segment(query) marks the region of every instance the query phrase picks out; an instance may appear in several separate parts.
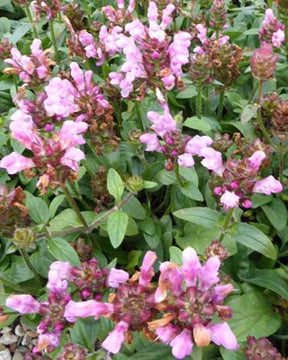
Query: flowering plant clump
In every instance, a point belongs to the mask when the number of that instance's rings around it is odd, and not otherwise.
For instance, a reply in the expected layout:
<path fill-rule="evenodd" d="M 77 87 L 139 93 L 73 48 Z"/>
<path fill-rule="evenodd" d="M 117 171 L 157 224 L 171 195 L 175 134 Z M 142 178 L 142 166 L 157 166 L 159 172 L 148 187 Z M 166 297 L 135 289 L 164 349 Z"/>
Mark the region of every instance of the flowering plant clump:
<path fill-rule="evenodd" d="M 0 359 L 16 359 L 20 352 L 25 360 L 152 360 L 165 359 L 202 360 L 287 359 L 288 303 L 287 263 L 288 107 L 288 37 L 287 0 L 272 1 L 176 0 L 58 0 L 0 0 L 0 354 Z M 17 340 L 20 327 L 26 333 L 22 340 Z"/>

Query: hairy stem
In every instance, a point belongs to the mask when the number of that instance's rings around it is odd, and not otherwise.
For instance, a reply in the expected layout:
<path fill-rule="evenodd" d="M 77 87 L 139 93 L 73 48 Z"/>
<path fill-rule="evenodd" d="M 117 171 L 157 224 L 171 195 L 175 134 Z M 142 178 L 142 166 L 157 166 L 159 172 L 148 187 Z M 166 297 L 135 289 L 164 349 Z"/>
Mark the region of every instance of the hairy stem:
<path fill-rule="evenodd" d="M 26 9 L 26 13 L 30 23 L 31 23 L 32 27 L 33 34 L 34 38 L 39 38 L 39 36 L 36 28 L 35 23 L 33 19 L 33 17 L 30 10 L 29 5 L 27 5 L 25 9 Z"/>
<path fill-rule="evenodd" d="M 19 251 L 24 261 L 27 266 L 34 274 L 36 279 L 41 283 L 42 280 L 34 266 L 30 260 L 29 256 L 25 249 L 21 248 L 19 248 Z"/>
<path fill-rule="evenodd" d="M 222 118 L 223 110 L 224 98 L 225 92 L 223 88 L 222 90 L 220 90 L 219 99 L 219 103 L 218 110 L 217 119 L 219 122 Z"/>
<path fill-rule="evenodd" d="M 199 86 L 198 88 L 196 102 L 196 112 L 198 119 L 201 119 L 202 109 L 202 96 L 201 87 Z"/>
<path fill-rule="evenodd" d="M 81 213 L 79 208 L 76 203 L 74 199 L 71 195 L 67 187 L 65 186 L 62 187 L 62 188 L 66 197 L 66 198 L 69 203 L 69 204 L 73 210 L 74 210 L 78 217 L 81 222 L 86 229 L 88 226 L 87 222 L 86 221 Z"/>
<path fill-rule="evenodd" d="M 54 56 L 57 63 L 59 61 L 58 54 L 57 46 L 56 41 L 55 34 L 54 30 L 53 21 L 51 18 L 49 21 L 49 27 L 51 36 L 51 40 L 54 51 Z"/>
<path fill-rule="evenodd" d="M 219 239 L 219 243 L 221 243 L 225 235 L 228 228 L 229 228 L 231 219 L 233 214 L 233 208 L 231 208 L 231 210 L 230 208 L 226 214 L 224 221 L 223 228 L 222 227 L 222 232 Z"/>

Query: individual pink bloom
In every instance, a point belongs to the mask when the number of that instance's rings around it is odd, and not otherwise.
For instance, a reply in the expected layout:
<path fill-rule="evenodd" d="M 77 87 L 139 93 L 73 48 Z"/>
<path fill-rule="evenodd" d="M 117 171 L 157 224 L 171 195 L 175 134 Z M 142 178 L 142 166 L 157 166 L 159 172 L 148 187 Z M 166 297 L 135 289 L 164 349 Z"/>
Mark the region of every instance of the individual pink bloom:
<path fill-rule="evenodd" d="M 154 275 L 153 266 L 157 258 L 157 254 L 156 253 L 152 251 L 148 251 L 145 255 L 143 260 L 140 273 L 139 284 L 140 285 L 144 287 L 145 287 L 149 284 L 151 280 Z"/>
<path fill-rule="evenodd" d="M 177 327 L 169 323 L 167 325 L 156 328 L 155 332 L 159 339 L 165 344 L 169 344 L 176 335 L 177 333 Z"/>
<path fill-rule="evenodd" d="M 66 117 L 75 112 L 79 111 L 79 108 L 77 104 L 75 104 L 75 100 L 76 90 L 71 83 L 71 82 L 66 79 L 62 79 L 58 77 L 56 77 L 49 81 L 49 85 L 45 87 L 45 91 L 47 95 L 47 99 L 44 102 L 44 106 L 48 116 L 57 115 L 61 117 Z"/>
<path fill-rule="evenodd" d="M 161 145 L 159 140 L 156 134 L 144 133 L 146 134 L 142 134 L 139 138 L 141 143 L 147 144 L 146 145 L 146 151 L 153 151 L 160 152 L 161 150 Z"/>
<path fill-rule="evenodd" d="M 178 359 L 182 359 L 186 356 L 190 355 L 192 353 L 193 345 L 191 338 L 192 336 L 191 331 L 187 330 L 189 329 L 185 329 L 171 341 L 170 345 L 172 348 L 172 355 Z"/>
<path fill-rule="evenodd" d="M 173 41 L 169 47 L 170 63 L 170 67 L 173 73 L 177 76 L 181 76 L 182 74 L 182 66 L 188 63 L 189 61 L 189 49 L 191 42 L 191 36 L 190 34 L 186 32 L 181 31 L 174 35 Z"/>
<path fill-rule="evenodd" d="M 109 273 L 109 274 L 107 278 L 107 286 L 114 288 L 118 288 L 121 283 L 125 282 L 129 279 L 129 275 L 126 271 L 117 269 L 116 268 L 112 268 Z"/>
<path fill-rule="evenodd" d="M 50 268 L 48 274 L 48 278 L 47 289 L 51 291 L 51 292 L 55 292 L 57 293 L 66 291 L 68 285 L 67 280 L 72 280 L 73 278 L 71 271 L 72 267 L 69 262 L 54 261 L 50 266 Z"/>
<path fill-rule="evenodd" d="M 188 168 L 194 166 L 195 163 L 192 155 L 188 153 L 181 154 L 183 155 L 178 156 L 178 164 L 179 166 Z"/>
<path fill-rule="evenodd" d="M 78 162 L 84 159 L 85 159 L 85 155 L 83 151 L 79 149 L 73 147 L 68 149 L 67 149 L 64 155 L 61 159 L 60 162 L 62 165 L 69 167 L 73 170 L 75 171 L 79 171 L 79 167 Z"/>
<path fill-rule="evenodd" d="M 203 325 L 200 323 L 196 323 L 194 327 L 193 328 L 193 337 L 195 341 L 196 345 L 200 347 L 207 346 L 210 344 L 210 333 L 208 329 Z"/>
<path fill-rule="evenodd" d="M 129 33 L 133 38 L 134 39 L 138 39 L 138 40 L 146 38 L 145 37 L 146 31 L 145 27 L 141 22 L 139 19 L 135 19 L 135 20 L 125 26 L 125 31 Z M 125 40 L 123 37 L 122 40 Z"/>
<path fill-rule="evenodd" d="M 28 169 L 35 167 L 35 163 L 30 159 L 23 156 L 15 152 L 12 152 L 12 153 L 4 157 L 0 162 L 0 166 L 1 168 L 5 168 L 7 170 L 8 174 L 15 174 L 23 170 Z"/>
<path fill-rule="evenodd" d="M 147 114 L 148 119 L 154 124 L 150 128 L 155 131 L 159 136 L 164 137 L 162 136 L 168 135 L 172 133 L 177 130 L 177 125 L 175 121 L 171 115 L 169 111 L 169 109 L 164 108 L 164 114 L 162 115 L 154 111 L 149 111 Z"/>
<path fill-rule="evenodd" d="M 265 81 L 273 79 L 273 75 L 276 70 L 276 66 L 279 56 L 278 54 L 274 54 L 273 47 L 270 43 L 264 42 L 260 48 L 256 49 L 250 59 L 251 66 L 251 70 L 253 77 L 261 81 Z"/>
<path fill-rule="evenodd" d="M 41 79 L 45 79 L 46 75 L 47 77 L 48 71 L 47 67 L 46 67 L 43 65 L 40 66 L 36 68 L 37 74 L 40 80 Z"/>
<path fill-rule="evenodd" d="M 63 123 L 63 124 L 59 134 L 61 145 L 61 147 L 63 150 L 77 145 L 81 145 L 85 143 L 85 141 L 82 135 L 79 135 L 85 132 L 88 128 L 88 124 L 84 122 L 78 121 L 79 122 L 68 120 Z"/>
<path fill-rule="evenodd" d="M 94 44 L 94 39 L 92 35 L 85 30 L 81 30 L 83 31 L 80 31 L 79 36 L 79 40 L 83 46 L 87 46 L 93 44 Z"/>
<path fill-rule="evenodd" d="M 247 199 L 245 199 L 242 204 L 243 207 L 247 209 L 251 208 L 252 207 L 252 203 L 251 200 Z"/>
<path fill-rule="evenodd" d="M 124 9 L 125 5 L 125 1 L 123 0 L 116 0 L 118 8 L 120 9 Z"/>
<path fill-rule="evenodd" d="M 271 175 L 261 180 L 256 182 L 254 186 L 253 191 L 255 193 L 263 193 L 267 195 L 271 195 L 273 193 L 277 193 L 282 191 L 284 189 L 283 188 L 282 184 Z"/>
<path fill-rule="evenodd" d="M 271 25 L 269 24 L 275 20 L 274 12 L 273 14 L 273 9 L 269 8 L 265 10 L 265 16 L 264 20 L 262 24 L 262 26 L 266 26 L 264 27 Z"/>
<path fill-rule="evenodd" d="M 71 75 L 75 82 L 79 91 L 83 90 L 85 89 L 84 74 L 80 67 L 79 66 L 76 62 L 72 62 L 70 65 L 71 73 Z"/>
<path fill-rule="evenodd" d="M 202 165 L 208 169 L 214 171 L 217 175 L 222 176 L 224 171 L 224 168 L 222 160 L 222 154 L 214 149 L 208 147 L 201 150 L 201 154 L 204 158 L 201 162 Z"/>
<path fill-rule="evenodd" d="M 197 135 L 195 136 L 187 142 L 185 149 L 185 151 L 193 155 L 203 156 L 201 154 L 201 152 L 202 150 L 213 144 L 213 140 L 208 136 L 201 136 Z"/>
<path fill-rule="evenodd" d="M 224 285 L 218 285 L 214 287 L 212 294 L 213 299 L 215 302 L 216 303 L 221 303 L 229 294 L 233 293 L 234 289 L 233 285 L 231 284 L 226 284 Z"/>
<path fill-rule="evenodd" d="M 273 33 L 272 38 L 272 45 L 275 47 L 280 48 L 283 43 L 284 43 L 285 39 L 285 34 L 283 30 L 279 29 L 277 31 Z"/>
<path fill-rule="evenodd" d="M 115 354 L 119 352 L 125 340 L 125 335 L 129 327 L 129 324 L 124 321 L 120 321 L 115 327 L 109 334 L 102 344 L 102 347 L 111 353 Z"/>
<path fill-rule="evenodd" d="M 173 20 L 173 17 L 172 19 L 171 15 L 174 11 L 175 10 L 175 6 L 172 4 L 168 4 L 166 8 L 162 11 L 162 20 L 160 26 L 163 30 L 167 28 L 167 26 L 171 24 Z"/>
<path fill-rule="evenodd" d="M 183 259 L 183 264 L 181 268 L 185 281 L 188 287 L 197 285 L 196 284 L 196 283 L 201 266 L 198 256 L 196 252 L 193 248 L 189 247 L 188 247 L 183 251 L 182 255 Z"/>
<path fill-rule="evenodd" d="M 258 150 L 259 151 L 254 152 L 252 156 L 248 158 L 248 161 L 250 165 L 253 170 L 258 171 L 259 168 L 262 162 L 266 157 L 266 155 L 264 151 Z"/>
<path fill-rule="evenodd" d="M 114 72 L 110 72 L 109 74 L 110 82 L 112 85 L 119 86 L 121 82 L 123 79 L 123 74 Z"/>
<path fill-rule="evenodd" d="M 199 24 L 195 26 L 197 27 L 196 28 L 198 32 L 198 36 L 197 36 L 198 38 L 201 42 L 203 44 L 206 42 L 207 38 L 207 29 L 203 24 Z"/>
<path fill-rule="evenodd" d="M 172 90 L 174 88 L 175 84 L 175 76 L 171 74 L 171 75 L 166 76 L 161 78 L 162 81 L 166 90 Z"/>
<path fill-rule="evenodd" d="M 221 264 L 220 259 L 216 256 L 211 256 L 213 257 L 208 258 L 204 266 L 202 266 L 198 276 L 199 280 L 199 288 L 204 291 L 209 289 L 211 287 L 219 282 L 218 272 Z"/>
<path fill-rule="evenodd" d="M 132 12 L 134 9 L 136 4 L 136 0 L 129 0 L 127 11 L 128 13 L 132 13 Z"/>
<path fill-rule="evenodd" d="M 239 346 L 236 338 L 234 334 L 227 323 L 225 321 L 224 323 L 214 324 L 207 325 L 210 332 L 211 339 L 216 345 L 225 347 L 226 349 L 231 350 L 235 350 L 239 349 Z"/>
<path fill-rule="evenodd" d="M 60 345 L 61 335 L 61 331 L 53 331 L 49 333 L 40 334 L 38 337 L 38 340 L 37 345 L 33 348 L 33 352 L 37 353 L 38 352 L 46 351 L 52 349 L 54 349 Z"/>
<path fill-rule="evenodd" d="M 35 313 L 39 313 L 40 303 L 34 299 L 31 295 L 26 295 L 22 294 L 24 295 L 10 295 L 6 300 L 6 306 L 15 310 L 22 314 Z"/>
<path fill-rule="evenodd" d="M 98 302 L 94 300 L 89 300 L 81 302 L 75 302 L 71 300 L 66 306 L 65 308 L 64 317 L 70 322 L 75 322 L 77 318 L 94 316 L 96 320 L 97 319 L 102 315 L 106 315 L 110 314 L 113 310 L 113 304 Z"/>
<path fill-rule="evenodd" d="M 228 210 L 232 208 L 239 207 L 239 203 L 240 197 L 233 192 L 226 190 L 220 199 L 220 203 L 223 204 L 225 210 Z"/>

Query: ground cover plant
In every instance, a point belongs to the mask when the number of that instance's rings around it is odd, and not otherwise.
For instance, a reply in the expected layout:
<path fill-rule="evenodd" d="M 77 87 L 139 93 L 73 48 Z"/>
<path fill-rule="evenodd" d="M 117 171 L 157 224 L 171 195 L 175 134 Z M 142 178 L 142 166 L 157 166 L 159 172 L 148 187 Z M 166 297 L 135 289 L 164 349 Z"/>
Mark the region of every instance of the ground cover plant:
<path fill-rule="evenodd" d="M 2 332 L 0 355 L 11 356 L 4 340 L 6 329 L 21 325 L 35 332 L 35 342 L 25 352 L 25 359 L 109 359 L 122 360 L 131 359 L 255 360 L 285 359 L 288 351 L 288 271 L 287 200 L 288 156 L 288 0 L 271 1 L 177 0 L 83 1 L 0 0 L 0 259 L 0 325 Z"/>

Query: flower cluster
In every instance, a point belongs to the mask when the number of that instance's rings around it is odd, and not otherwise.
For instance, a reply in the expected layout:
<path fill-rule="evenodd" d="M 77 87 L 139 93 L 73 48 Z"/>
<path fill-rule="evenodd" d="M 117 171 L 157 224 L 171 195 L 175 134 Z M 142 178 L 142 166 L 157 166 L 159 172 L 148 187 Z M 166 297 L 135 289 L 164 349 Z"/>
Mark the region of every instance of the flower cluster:
<path fill-rule="evenodd" d="M 116 9 L 111 6 L 108 6 L 102 7 L 102 10 L 108 20 L 114 25 L 122 25 L 132 19 L 131 13 L 132 13 L 135 7 L 136 1 L 137 0 L 129 0 L 129 3 L 127 9 L 125 7 L 125 1 L 123 0 L 118 0 L 116 1 L 118 8 Z"/>
<path fill-rule="evenodd" d="M 252 205 L 250 198 L 253 193 L 262 193 L 266 195 L 270 195 L 273 193 L 277 193 L 283 190 L 282 184 L 271 175 L 263 179 L 259 180 L 259 174 L 262 166 L 265 162 L 266 168 L 269 164 L 268 157 L 270 150 L 266 147 L 258 139 L 247 149 L 242 154 L 242 158 L 239 158 L 239 151 L 237 150 L 223 165 L 223 171 L 222 175 L 213 177 L 211 184 L 215 195 L 220 197 L 220 203 L 223 205 L 225 210 L 241 206 L 245 208 L 250 208 Z"/>
<path fill-rule="evenodd" d="M 10 189 L 6 186 L 0 184 L 0 234 L 8 237 L 12 236 L 14 231 L 16 227 L 23 227 L 28 226 L 30 222 L 28 215 L 28 208 L 24 205 L 25 195 L 21 187 L 13 188 Z"/>
<path fill-rule="evenodd" d="M 273 47 L 280 48 L 282 44 L 285 40 L 284 26 L 274 15 L 273 10 L 269 8 L 270 9 L 267 9 L 265 13 L 265 17 L 260 30 L 259 31 L 259 38 L 262 43 L 272 43 Z"/>
<path fill-rule="evenodd" d="M 268 43 L 263 43 L 259 49 L 256 49 L 250 59 L 251 66 L 251 70 L 253 77 L 261 81 L 264 81 L 273 79 L 273 75 L 276 69 L 276 64 L 278 60 L 279 54 L 274 54 L 272 45 Z"/>
<path fill-rule="evenodd" d="M 23 314 L 32 313 L 38 313 L 43 317 L 38 327 L 38 342 L 33 352 L 36 356 L 46 351 L 51 351 L 59 345 L 63 329 L 70 326 L 78 319 L 92 316 L 98 319 L 101 315 L 111 319 L 117 324 L 102 344 L 103 348 L 114 354 L 119 352 L 126 338 L 132 340 L 132 331 L 143 331 L 145 336 L 151 340 L 159 339 L 163 343 L 170 344 L 174 356 L 179 360 L 192 353 L 193 341 L 199 346 L 207 346 L 211 341 L 233 351 L 238 348 L 237 341 L 229 326 L 225 321 L 232 316 L 231 308 L 221 305 L 226 296 L 233 292 L 233 284 L 220 284 L 219 272 L 220 262 L 218 256 L 211 256 L 202 267 L 194 249 L 188 248 L 183 251 L 183 266 L 164 261 L 160 266 L 160 275 L 158 287 L 151 283 L 154 274 L 153 267 L 158 255 L 149 250 L 144 257 L 140 272 L 136 272 L 131 278 L 125 271 L 113 268 L 109 271 L 99 269 L 89 274 L 90 280 L 85 284 L 95 289 L 99 283 L 99 271 L 105 271 L 105 281 L 100 286 L 109 288 L 115 291 L 110 293 L 108 302 L 101 301 L 102 297 L 97 295 L 92 299 L 79 302 L 71 300 L 71 295 L 67 294 L 68 281 L 78 284 L 79 276 L 85 281 L 83 275 L 87 269 L 77 269 L 66 263 L 58 262 L 52 263 L 49 273 L 47 287 L 49 291 L 48 301 L 39 302 L 29 295 L 12 295 L 6 300 L 6 305 Z M 97 266 L 96 260 L 91 260 L 90 267 Z M 222 322 L 213 323 L 216 314 Z M 72 351 L 68 344 L 64 351 Z M 83 358 L 85 354 L 80 348 Z"/>
<path fill-rule="evenodd" d="M 220 82 L 225 86 L 231 86 L 240 75 L 239 68 L 239 64 L 243 57 L 243 53 L 241 48 L 229 42 L 229 37 L 220 33 L 217 39 L 216 33 L 213 33 L 210 39 L 207 35 L 208 30 L 202 23 L 195 26 L 198 33 L 197 37 L 201 44 L 200 46 L 196 46 L 193 51 L 194 53 L 191 57 L 189 73 L 190 78 L 198 85 L 206 85 L 210 83 L 214 80 Z"/>
<path fill-rule="evenodd" d="M 28 84 L 36 88 L 40 86 L 42 82 L 48 80 L 50 77 L 50 67 L 55 64 L 51 59 L 48 54 L 50 51 L 50 49 L 43 51 L 41 47 L 41 41 L 38 39 L 34 39 L 30 48 L 31 50 L 31 56 L 22 55 L 17 48 L 13 47 L 11 51 L 12 58 L 5 59 L 4 62 L 13 67 L 6 68 L 3 73 L 12 74 L 18 74 L 20 78 L 23 82 Z"/>
<path fill-rule="evenodd" d="M 248 336 L 247 341 L 248 345 L 244 350 L 245 355 L 248 360 L 285 360 L 282 356 L 278 351 L 267 338 L 263 338 L 257 339 L 254 337 Z"/>
<path fill-rule="evenodd" d="M 38 20 L 39 22 L 41 14 L 46 16 L 45 17 L 49 20 L 50 19 L 57 18 L 58 15 L 61 9 L 61 0 L 44 0 L 46 1 L 40 0 L 35 0 L 31 2 L 31 6 L 35 16 L 37 22 Z"/>
<path fill-rule="evenodd" d="M 147 17 L 150 25 L 146 26 L 137 19 L 126 25 L 125 30 L 130 36 L 122 35 L 117 43 L 118 47 L 122 50 L 125 56 L 125 62 L 121 67 L 119 73 L 113 72 L 109 74 L 111 84 L 120 87 L 122 96 L 126 98 L 135 90 L 140 90 L 140 97 L 144 95 L 146 91 L 146 87 L 159 88 L 170 90 L 178 83 L 182 74 L 182 66 L 188 63 L 189 59 L 189 49 L 191 36 L 187 32 L 179 31 L 171 40 L 166 31 L 167 27 L 171 24 L 172 20 L 171 16 L 176 7 L 170 3 L 163 11 L 160 25 L 158 22 L 158 11 L 157 6 L 152 0 L 149 5 Z"/>
<path fill-rule="evenodd" d="M 171 115 L 167 103 L 162 104 L 164 114 L 162 115 L 154 111 L 148 112 L 147 117 L 153 124 L 150 128 L 156 133 L 145 133 L 140 136 L 140 141 L 146 145 L 146 151 L 156 151 L 164 154 L 167 160 L 166 167 L 167 170 L 173 170 L 175 161 L 177 161 L 179 166 L 186 167 L 192 167 L 195 163 L 193 157 L 195 155 L 203 158 L 201 164 L 210 170 L 214 170 L 217 174 L 222 175 L 224 169 L 223 169 L 221 153 L 216 151 L 208 146 L 212 145 L 213 141 L 210 137 L 197 135 L 191 138 L 190 136 L 183 136 L 177 126 L 176 122 Z"/>

